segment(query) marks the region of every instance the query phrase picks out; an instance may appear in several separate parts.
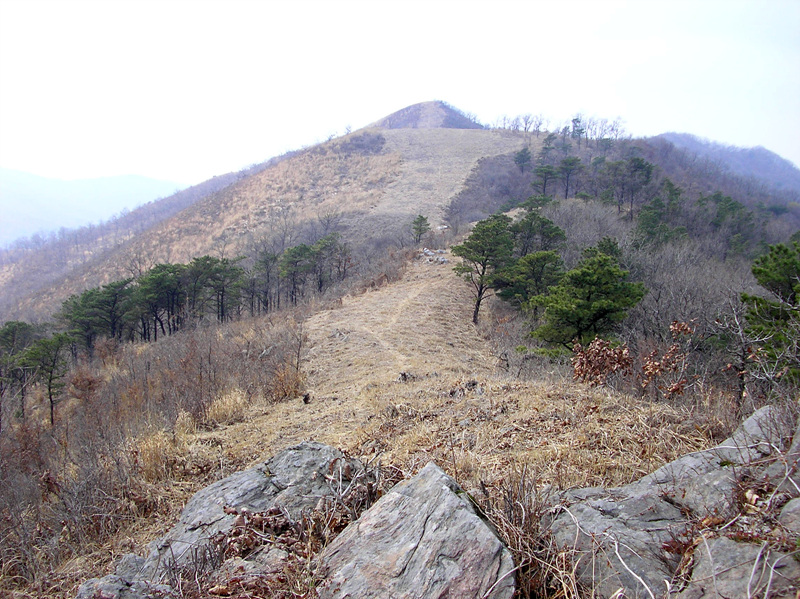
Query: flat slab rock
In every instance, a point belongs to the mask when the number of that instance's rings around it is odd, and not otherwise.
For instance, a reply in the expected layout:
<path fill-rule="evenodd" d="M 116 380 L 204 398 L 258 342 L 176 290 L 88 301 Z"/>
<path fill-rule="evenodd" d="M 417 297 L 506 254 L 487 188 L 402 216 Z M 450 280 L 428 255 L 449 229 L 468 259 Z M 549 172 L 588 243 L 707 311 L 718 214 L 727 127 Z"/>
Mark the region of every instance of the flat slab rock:
<path fill-rule="evenodd" d="M 513 595 L 515 587 L 513 558 L 486 522 L 480 518 L 468 497 L 454 480 L 433 463 L 429 463 L 412 479 L 399 483 L 356 521 L 348 526 L 323 552 L 319 558 L 328 574 L 318 589 L 319 599 L 370 598 L 397 599 L 460 598 L 506 599 Z"/>
<path fill-rule="evenodd" d="M 580 582 L 599 598 L 617 597 L 621 589 L 629 599 L 657 597 L 665 593 L 679 565 L 681 556 L 669 550 L 674 540 L 690 527 L 691 521 L 710 516 L 728 519 L 735 515 L 735 495 L 738 475 L 745 470 L 757 479 L 770 474 L 770 459 L 780 463 L 778 482 L 782 482 L 789 493 L 793 489 L 800 429 L 778 409 L 766 406 L 747 419 L 731 437 L 715 448 L 686 455 L 632 484 L 613 489 L 593 488 L 569 491 L 563 496 L 563 503 L 549 520 L 550 529 L 560 548 L 571 551 Z M 747 597 L 747 588 L 735 583 L 741 573 L 747 570 L 746 582 L 752 572 L 762 569 L 771 571 L 776 584 L 797 575 L 798 564 L 791 557 L 775 554 L 768 559 L 757 544 L 738 543 L 723 537 L 706 542 L 705 555 L 698 546 L 695 551 L 698 558 L 689 584 L 680 599 L 696 599 L 702 597 Z M 717 567 L 724 562 L 727 568 L 717 573 L 719 595 L 707 584 L 712 561 Z M 790 507 L 784 519 L 792 526 L 793 511 Z M 750 590 L 766 588 L 753 582 Z M 793 444 L 790 448 L 787 441 L 794 436 Z"/>

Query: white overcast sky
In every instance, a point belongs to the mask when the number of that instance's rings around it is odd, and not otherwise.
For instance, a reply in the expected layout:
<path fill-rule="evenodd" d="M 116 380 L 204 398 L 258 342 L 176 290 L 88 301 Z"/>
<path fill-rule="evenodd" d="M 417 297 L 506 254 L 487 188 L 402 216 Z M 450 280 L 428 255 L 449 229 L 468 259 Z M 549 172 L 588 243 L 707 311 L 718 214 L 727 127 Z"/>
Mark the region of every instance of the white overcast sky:
<path fill-rule="evenodd" d="M 736 146 L 763 146 L 800 165 L 800 0 L 471 1 L 403 0 L 341 1 L 265 0 L 0 0 L 0 166 L 63 179 L 135 174 L 191 184 L 339 134 L 348 126 L 357 129 L 414 102 L 441 99 L 490 123 L 504 115 L 539 112 L 559 122 L 576 114 L 624 120 L 628 131 L 637 136 L 678 130 Z"/>

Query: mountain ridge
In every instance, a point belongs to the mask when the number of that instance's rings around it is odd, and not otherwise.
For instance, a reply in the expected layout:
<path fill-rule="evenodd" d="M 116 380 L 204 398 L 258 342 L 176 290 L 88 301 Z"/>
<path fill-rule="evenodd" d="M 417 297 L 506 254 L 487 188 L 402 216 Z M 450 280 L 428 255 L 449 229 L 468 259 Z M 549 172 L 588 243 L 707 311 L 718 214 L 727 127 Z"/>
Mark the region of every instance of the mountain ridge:
<path fill-rule="evenodd" d="M 177 183 L 136 175 L 125 175 L 69 180 L 50 178 L 12 169 L 0 168 L 0 210 L 4 214 L 0 224 L 0 246 L 7 245 L 20 238 L 55 231 L 61 228 L 74 228 L 105 220 L 126 210 L 130 211 L 147 202 L 172 195 L 183 187 Z"/>
<path fill-rule="evenodd" d="M 58 245 L 25 244 L 13 252 L 0 252 L 0 317 L 46 319 L 69 295 L 130 276 L 137 276 L 158 262 L 187 262 L 202 255 L 254 255 L 255 247 L 265 248 L 282 236 L 282 244 L 315 243 L 318 230 L 336 231 L 364 246 L 397 244 L 408 221 L 423 213 L 434 227 L 454 224 L 449 212 L 455 198 L 471 184 L 470 178 L 489 158 L 497 163 L 486 172 L 486 184 L 501 195 L 525 193 L 531 182 L 530 170 L 526 180 L 512 162 L 513 155 L 526 146 L 536 156 L 549 135 L 516 129 L 486 129 L 469 116 L 444 102 L 432 101 L 411 105 L 359 130 L 301 150 L 294 151 L 236 173 L 220 176 L 164 199 L 149 204 L 135 212 L 90 232 L 90 240 L 80 241 L 87 231 L 68 232 L 69 239 L 57 239 Z M 704 179 L 705 187 L 690 186 L 686 191 L 709 194 L 714 192 L 719 180 Z M 153 213 L 140 222 L 133 219 L 144 212 Z M 36 284 L 30 272 L 45 273 Z M 675 145 L 664 136 L 650 139 Z M 286 245 L 272 249 L 280 254 Z"/>
<path fill-rule="evenodd" d="M 791 190 L 800 192 L 800 169 L 789 160 L 762 146 L 742 147 L 724 144 L 687 133 L 668 132 L 654 137 L 654 139 L 663 139 L 678 147 L 715 162 L 735 175 L 757 179 L 766 183 L 779 190 Z"/>

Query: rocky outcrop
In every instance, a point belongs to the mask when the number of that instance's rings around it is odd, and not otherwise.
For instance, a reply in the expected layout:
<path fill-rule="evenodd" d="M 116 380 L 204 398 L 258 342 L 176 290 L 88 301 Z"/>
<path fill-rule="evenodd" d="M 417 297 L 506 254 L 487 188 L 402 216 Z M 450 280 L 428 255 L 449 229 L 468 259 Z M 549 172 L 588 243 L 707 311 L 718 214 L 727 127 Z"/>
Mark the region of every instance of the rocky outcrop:
<path fill-rule="evenodd" d="M 93 597 L 103 589 L 119 585 L 124 586 L 128 595 L 118 595 L 119 599 L 148 599 L 161 595 L 150 593 L 151 589 L 173 577 L 184 568 L 207 574 L 221 567 L 225 556 L 216 540 L 227 539 L 245 526 L 254 514 L 266 514 L 263 518 L 282 523 L 299 518 L 302 512 L 314 509 L 320 501 L 335 494 L 330 483 L 347 484 L 362 467 L 359 461 L 346 458 L 340 451 L 321 443 L 305 442 L 282 452 L 259 466 L 234 474 L 198 492 L 189 500 L 177 524 L 164 537 L 152 544 L 147 559 L 131 555 L 123 558 L 115 576 L 87 581 L 81 588 L 79 597 Z M 251 555 L 247 567 L 252 572 L 263 574 L 282 566 L 279 558 L 287 556 L 282 550 L 270 551 L 268 547 Z M 157 592 L 163 592 L 166 587 L 162 585 Z"/>
<path fill-rule="evenodd" d="M 571 555 L 577 580 L 595 598 L 701 599 L 715 597 L 796 597 L 800 586 L 800 563 L 797 549 L 800 537 L 800 428 L 787 410 L 769 407 L 757 411 L 728 439 L 713 449 L 686 455 L 631 484 L 616 488 L 593 488 L 567 491 L 552 505 L 545 523 L 559 549 Z M 367 472 L 361 464 L 320 443 L 301 443 L 259 466 L 236 474 L 201 491 L 189 501 L 178 523 L 165 537 L 152 544 L 148 557 L 125 556 L 114 575 L 86 582 L 79 591 L 78 599 L 153 599 L 175 596 L 167 584 L 182 569 L 192 569 L 216 584 L 208 593 L 223 596 L 229 591 L 225 581 L 268 586 L 271 576 L 281 576 L 294 555 L 298 521 L 310 522 L 309 513 L 332 515 L 331 505 L 344 506 L 342 496 Z M 463 597 L 503 599 L 513 596 L 515 570 L 511 555 L 454 480 L 431 462 L 416 477 L 398 484 L 331 541 L 316 559 L 319 576 L 317 591 L 320 599 Z"/>
<path fill-rule="evenodd" d="M 765 530 L 763 539 L 756 533 L 752 543 L 735 541 L 725 535 L 747 541 L 758 528 L 754 520 L 759 512 L 771 508 L 752 488 L 776 488 L 770 499 L 774 502 L 800 494 L 797 463 L 800 426 L 796 432 L 785 411 L 768 406 L 755 413 L 731 437 L 715 448 L 687 455 L 624 487 L 609 489 L 595 488 L 567 492 L 551 520 L 550 529 L 558 545 L 573 554 L 578 579 L 598 597 L 609 598 L 622 590 L 628 598 L 653 598 L 679 590 L 681 599 L 708 597 L 747 597 L 748 591 L 762 593 L 769 583 L 773 598 L 798 586 L 798 563 L 788 554 L 767 548 L 771 533 Z M 785 517 L 786 522 L 795 522 L 792 508 Z M 717 531 L 716 526 L 731 523 L 724 531 Z M 787 448 L 787 441 L 795 437 L 791 448 Z"/>
<path fill-rule="evenodd" d="M 366 598 L 386 598 L 399 599 L 448 597 L 498 599 L 511 597 L 515 591 L 513 557 L 485 521 L 481 519 L 467 495 L 454 480 L 433 463 L 429 463 L 413 478 L 397 485 L 333 541 L 323 552 L 319 559 L 326 569 L 324 581 L 317 591 L 321 599 Z"/>
<path fill-rule="evenodd" d="M 282 452 L 262 465 L 234 474 L 196 493 L 187 504 L 176 526 L 164 537 L 153 545 L 150 553 L 142 567 L 142 577 L 152 580 L 162 579 L 166 568 L 179 568 L 203 558 L 203 554 L 209 550 L 214 537 L 228 532 L 249 513 L 264 513 L 277 506 L 296 520 L 303 511 L 313 509 L 321 499 L 332 495 L 328 477 L 338 472 L 346 484 L 361 467 L 359 461 L 346 459 L 339 450 L 317 442 L 305 442 Z"/>
<path fill-rule="evenodd" d="M 267 584 L 271 576 L 279 576 L 286 567 L 297 522 L 334 501 L 340 503 L 350 482 L 365 472 L 361 463 L 324 444 L 307 442 L 288 449 L 262 465 L 233 475 L 198 492 L 189 500 L 178 522 L 168 534 L 151 545 L 148 557 L 125 556 L 112 576 L 86 581 L 79 590 L 78 599 L 155 599 L 176 595 L 166 583 L 187 570 L 219 584 L 209 590 L 218 596 L 228 594 L 225 580 L 236 579 L 238 585 Z M 399 484 L 340 534 L 318 561 L 328 573 L 320 589 L 321 597 L 393 597 L 397 598 L 458 597 L 510 598 L 514 591 L 513 561 L 510 554 L 454 481 L 431 462 L 413 479 Z"/>

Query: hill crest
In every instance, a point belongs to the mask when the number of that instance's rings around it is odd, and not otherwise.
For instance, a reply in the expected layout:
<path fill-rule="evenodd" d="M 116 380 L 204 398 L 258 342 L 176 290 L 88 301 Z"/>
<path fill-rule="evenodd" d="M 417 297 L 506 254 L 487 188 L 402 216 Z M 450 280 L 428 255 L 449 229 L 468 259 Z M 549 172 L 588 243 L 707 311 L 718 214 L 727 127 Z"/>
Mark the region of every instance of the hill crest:
<path fill-rule="evenodd" d="M 421 129 L 448 128 L 453 129 L 483 129 L 484 127 L 469 115 L 441 101 L 429 101 L 411 105 L 391 114 L 368 127 L 388 129 L 404 129 L 408 128 Z"/>

